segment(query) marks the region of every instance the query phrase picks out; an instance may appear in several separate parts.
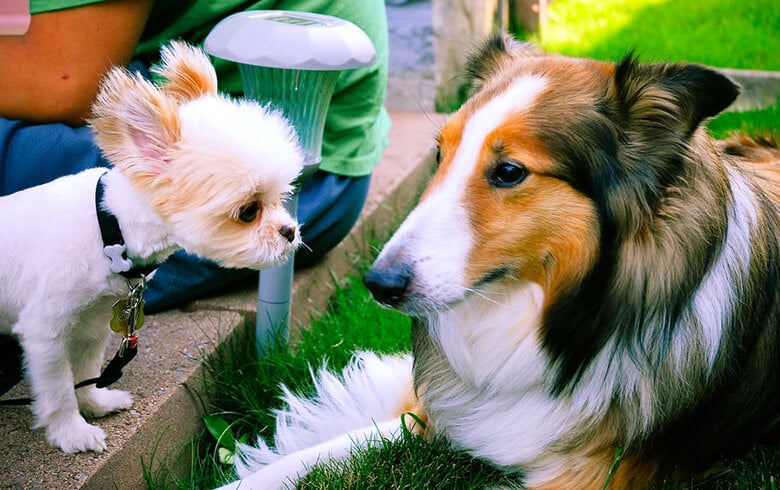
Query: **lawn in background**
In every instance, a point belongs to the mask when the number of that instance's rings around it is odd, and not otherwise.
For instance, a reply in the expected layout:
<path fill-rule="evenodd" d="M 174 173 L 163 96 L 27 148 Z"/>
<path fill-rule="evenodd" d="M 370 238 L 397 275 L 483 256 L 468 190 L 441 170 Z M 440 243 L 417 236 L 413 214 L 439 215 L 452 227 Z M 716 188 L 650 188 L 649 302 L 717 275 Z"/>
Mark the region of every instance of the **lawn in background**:
<path fill-rule="evenodd" d="M 549 7 L 549 21 L 542 38 L 536 36 L 531 38 L 549 52 L 608 60 L 619 60 L 632 48 L 643 61 L 683 61 L 700 63 L 716 67 L 759 70 L 780 70 L 780 1 L 772 0 L 553 0 Z"/>

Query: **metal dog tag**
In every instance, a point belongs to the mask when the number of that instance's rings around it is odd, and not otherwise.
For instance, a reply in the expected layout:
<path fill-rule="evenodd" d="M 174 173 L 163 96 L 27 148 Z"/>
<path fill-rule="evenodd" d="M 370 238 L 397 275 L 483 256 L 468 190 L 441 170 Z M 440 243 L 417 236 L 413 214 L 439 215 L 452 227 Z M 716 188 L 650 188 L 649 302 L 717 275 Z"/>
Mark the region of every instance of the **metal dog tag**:
<path fill-rule="evenodd" d="M 126 335 L 128 328 L 129 312 L 128 307 L 128 299 L 118 299 L 112 306 L 113 315 L 110 324 L 110 328 L 115 332 Z"/>
<path fill-rule="evenodd" d="M 131 287 L 127 298 L 123 298 L 116 301 L 112 306 L 112 318 L 110 322 L 111 329 L 127 338 L 132 335 L 134 331 L 140 329 L 143 325 L 145 320 L 143 311 L 144 303 L 142 296 L 145 286 L 145 281 Z"/>

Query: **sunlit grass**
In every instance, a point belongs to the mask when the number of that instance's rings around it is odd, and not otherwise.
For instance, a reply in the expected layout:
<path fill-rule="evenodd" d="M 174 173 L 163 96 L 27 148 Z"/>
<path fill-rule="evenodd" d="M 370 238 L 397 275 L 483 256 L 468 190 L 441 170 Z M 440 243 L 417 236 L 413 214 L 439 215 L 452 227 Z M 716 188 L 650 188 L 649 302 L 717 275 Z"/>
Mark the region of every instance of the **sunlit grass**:
<path fill-rule="evenodd" d="M 584 56 L 607 60 L 617 60 L 633 48 L 643 61 L 689 61 L 720 67 L 763 70 L 780 70 L 780 2 L 762 0 L 555 0 L 549 6 L 549 22 L 541 39 L 535 38 L 547 51 L 576 56 Z"/>
<path fill-rule="evenodd" d="M 717 138 L 723 138 L 728 136 L 735 131 L 740 131 L 748 133 L 765 133 L 774 132 L 776 136 L 780 136 L 780 99 L 779 97 L 775 105 L 764 109 L 758 109 L 742 112 L 726 112 L 721 114 L 708 122 L 707 126 L 710 134 Z"/>

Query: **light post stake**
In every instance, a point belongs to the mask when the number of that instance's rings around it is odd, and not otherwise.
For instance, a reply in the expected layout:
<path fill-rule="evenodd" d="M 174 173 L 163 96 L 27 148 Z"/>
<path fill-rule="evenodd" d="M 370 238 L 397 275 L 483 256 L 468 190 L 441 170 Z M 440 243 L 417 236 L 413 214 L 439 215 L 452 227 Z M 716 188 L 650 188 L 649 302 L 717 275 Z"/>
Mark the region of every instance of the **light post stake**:
<path fill-rule="evenodd" d="M 296 130 L 305 155 L 302 173 L 286 206 L 291 215 L 297 218 L 299 186 L 318 169 L 321 158 L 323 129 L 329 105 L 340 71 L 368 66 L 376 62 L 375 50 L 368 36 L 359 28 L 350 22 L 331 16 L 301 12 L 270 10 L 238 12 L 226 18 L 214 27 L 205 40 L 204 49 L 210 55 L 238 63 L 246 96 L 281 110 Z M 282 265 L 261 271 L 259 276 L 256 324 L 256 341 L 258 349 L 262 354 L 269 340 L 279 332 L 287 337 L 289 330 L 294 257 Z"/>

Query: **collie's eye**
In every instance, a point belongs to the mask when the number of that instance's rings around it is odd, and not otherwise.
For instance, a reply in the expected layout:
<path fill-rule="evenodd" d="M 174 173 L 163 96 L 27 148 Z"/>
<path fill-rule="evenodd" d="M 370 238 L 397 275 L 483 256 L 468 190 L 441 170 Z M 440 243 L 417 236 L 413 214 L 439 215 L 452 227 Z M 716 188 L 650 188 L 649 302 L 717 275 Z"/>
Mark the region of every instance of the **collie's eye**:
<path fill-rule="evenodd" d="M 440 164 L 441 158 L 441 147 L 437 145 L 435 149 L 435 162 L 437 166 Z"/>
<path fill-rule="evenodd" d="M 529 172 L 527 168 L 521 164 L 513 161 L 502 161 L 497 164 L 488 177 L 489 183 L 494 186 L 503 188 L 515 186 L 522 182 L 529 174 Z"/>
<path fill-rule="evenodd" d="M 257 202 L 251 202 L 239 208 L 238 218 L 243 222 L 250 223 L 256 219 L 259 211 L 259 207 Z"/>

